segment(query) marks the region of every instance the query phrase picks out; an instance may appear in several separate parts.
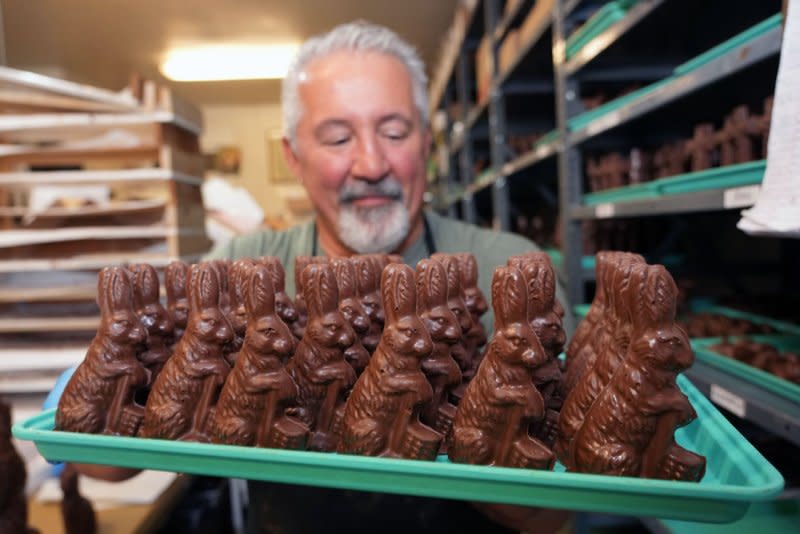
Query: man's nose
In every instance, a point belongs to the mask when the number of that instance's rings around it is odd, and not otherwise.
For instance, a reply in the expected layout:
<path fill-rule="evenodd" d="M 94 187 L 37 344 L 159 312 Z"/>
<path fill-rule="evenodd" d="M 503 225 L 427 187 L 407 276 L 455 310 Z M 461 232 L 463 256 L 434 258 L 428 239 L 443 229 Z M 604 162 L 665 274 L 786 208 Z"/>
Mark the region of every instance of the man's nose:
<path fill-rule="evenodd" d="M 366 180 L 379 180 L 385 177 L 389 171 L 389 166 L 383 150 L 375 137 L 370 137 L 360 141 L 357 145 L 352 172 L 354 177 Z"/>

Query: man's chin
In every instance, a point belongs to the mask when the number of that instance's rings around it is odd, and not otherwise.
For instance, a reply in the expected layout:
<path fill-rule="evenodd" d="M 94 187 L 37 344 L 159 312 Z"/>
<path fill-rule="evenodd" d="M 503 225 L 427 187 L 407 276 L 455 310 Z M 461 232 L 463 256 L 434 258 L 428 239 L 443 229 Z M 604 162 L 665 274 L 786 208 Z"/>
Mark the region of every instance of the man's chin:
<path fill-rule="evenodd" d="M 376 206 L 357 206 L 354 202 L 340 208 L 339 219 L 339 235 L 342 242 L 357 253 L 368 253 L 393 252 L 400 246 L 408 234 L 410 227 L 408 211 L 403 203 L 399 201 L 393 201 Z"/>

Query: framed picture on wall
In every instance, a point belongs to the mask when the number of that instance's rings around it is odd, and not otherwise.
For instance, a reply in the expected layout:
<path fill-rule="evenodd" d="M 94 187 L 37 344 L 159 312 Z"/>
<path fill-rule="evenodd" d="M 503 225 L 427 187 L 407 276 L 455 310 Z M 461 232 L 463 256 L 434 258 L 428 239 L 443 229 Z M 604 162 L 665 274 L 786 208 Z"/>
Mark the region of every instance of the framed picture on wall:
<path fill-rule="evenodd" d="M 269 175 L 268 178 L 271 183 L 278 184 L 296 184 L 298 183 L 285 161 L 282 148 L 282 136 L 280 132 L 267 132 L 267 151 L 268 164 L 267 166 Z"/>

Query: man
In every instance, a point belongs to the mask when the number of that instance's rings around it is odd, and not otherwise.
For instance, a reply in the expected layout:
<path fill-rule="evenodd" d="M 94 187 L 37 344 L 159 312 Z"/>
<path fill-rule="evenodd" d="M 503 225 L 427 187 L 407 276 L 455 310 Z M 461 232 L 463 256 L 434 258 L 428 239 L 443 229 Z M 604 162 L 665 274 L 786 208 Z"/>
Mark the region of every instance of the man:
<path fill-rule="evenodd" d="M 484 230 L 422 210 L 431 137 L 428 127 L 427 83 L 424 66 L 414 50 L 389 29 L 363 23 L 350 23 L 305 42 L 283 83 L 284 155 L 290 167 L 306 189 L 317 215 L 313 221 L 281 232 L 265 231 L 241 237 L 212 252 L 207 258 L 232 258 L 276 255 L 290 274 L 294 269 L 294 258 L 299 255 L 348 256 L 357 253 L 385 252 L 401 254 L 410 266 L 436 252 L 473 252 L 478 259 L 480 288 L 489 296 L 493 268 L 504 264 L 509 256 L 536 249 L 534 244 L 520 236 Z M 465 503 L 267 483 L 251 482 L 249 523 L 252 531 L 304 532 L 333 527 L 337 530 L 374 530 L 376 522 L 401 529 L 492 529 L 492 525 Z M 550 520 L 556 526 L 566 515 L 522 507 L 479 505 L 485 514 L 505 525 L 522 528 L 535 524 L 542 532 Z M 287 293 L 294 294 L 294 277 L 286 276 Z M 484 316 L 485 326 L 490 329 L 493 320 L 491 311 Z M 573 331 L 572 315 L 565 318 L 565 329 Z M 322 510 L 333 510 L 333 516 L 321 515 Z"/>
<path fill-rule="evenodd" d="M 283 232 L 266 231 L 240 237 L 212 252 L 207 258 L 233 258 L 266 255 L 278 256 L 289 274 L 294 271 L 294 256 L 307 255 L 349 256 L 355 253 L 386 252 L 398 253 L 411 266 L 435 252 L 474 252 L 479 262 L 479 286 L 489 296 L 493 270 L 512 255 L 537 248 L 531 241 L 515 235 L 484 230 L 422 210 L 431 137 L 428 127 L 427 81 L 423 63 L 412 48 L 387 28 L 361 23 L 350 23 L 305 42 L 283 83 L 284 155 L 290 167 L 305 188 L 316 211 L 316 219 Z M 294 278 L 286 276 L 287 293 L 294 294 Z M 574 324 L 570 313 L 565 319 L 565 328 L 571 333 Z M 490 329 L 493 320 L 491 311 L 484 316 L 485 326 Z M 559 286 L 559 298 L 564 302 L 563 292 Z"/>
<path fill-rule="evenodd" d="M 291 274 L 296 255 L 348 256 L 357 253 L 386 252 L 401 254 L 406 264 L 412 265 L 436 252 L 473 252 L 478 259 L 480 288 L 488 296 L 494 268 L 505 263 L 509 256 L 537 249 L 533 243 L 519 236 L 485 230 L 422 210 L 431 137 L 428 127 L 427 81 L 422 61 L 408 44 L 386 28 L 358 22 L 343 25 L 304 43 L 283 84 L 284 152 L 288 164 L 307 191 L 316 212 L 315 220 L 280 232 L 264 231 L 237 238 L 210 253 L 206 259 L 277 256 Z M 469 505 L 461 502 L 268 483 L 250 482 L 250 532 L 310 532 L 332 527 L 338 531 L 374 530 L 377 526 L 407 530 L 483 530 L 500 529 Z M 519 530 L 535 525 L 539 531 L 547 531 L 548 522 L 563 523 L 564 513 L 497 505 L 478 505 L 487 516 Z M 119 469 L 95 467 L 91 476 L 123 478 L 131 475 Z M 294 277 L 286 276 L 286 291 L 294 295 Z M 568 313 L 564 325 L 568 332 L 573 331 L 573 317 Z M 492 328 L 492 309 L 483 318 L 487 330 Z M 559 298 L 566 304 L 560 287 Z"/>

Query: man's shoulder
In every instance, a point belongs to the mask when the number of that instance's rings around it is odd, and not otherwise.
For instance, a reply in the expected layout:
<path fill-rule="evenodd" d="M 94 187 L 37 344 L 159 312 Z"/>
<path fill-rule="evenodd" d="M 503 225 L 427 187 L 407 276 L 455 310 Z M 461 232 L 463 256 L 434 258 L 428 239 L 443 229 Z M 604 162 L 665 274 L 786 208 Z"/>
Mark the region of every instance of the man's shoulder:
<path fill-rule="evenodd" d="M 427 215 L 437 237 L 437 246 L 444 252 L 457 252 L 467 250 L 472 251 L 477 254 L 484 253 L 494 256 L 509 256 L 533 250 L 539 250 L 538 246 L 530 240 L 517 234 L 479 227 L 479 226 L 429 212 Z"/>
<path fill-rule="evenodd" d="M 296 250 L 308 247 L 313 236 L 312 227 L 314 222 L 306 222 L 281 230 L 264 229 L 235 237 L 228 242 L 214 249 L 206 255 L 206 259 L 226 258 L 235 259 L 249 257 L 257 257 L 266 255 L 277 256 L 285 263 L 286 259 L 296 254 Z"/>

